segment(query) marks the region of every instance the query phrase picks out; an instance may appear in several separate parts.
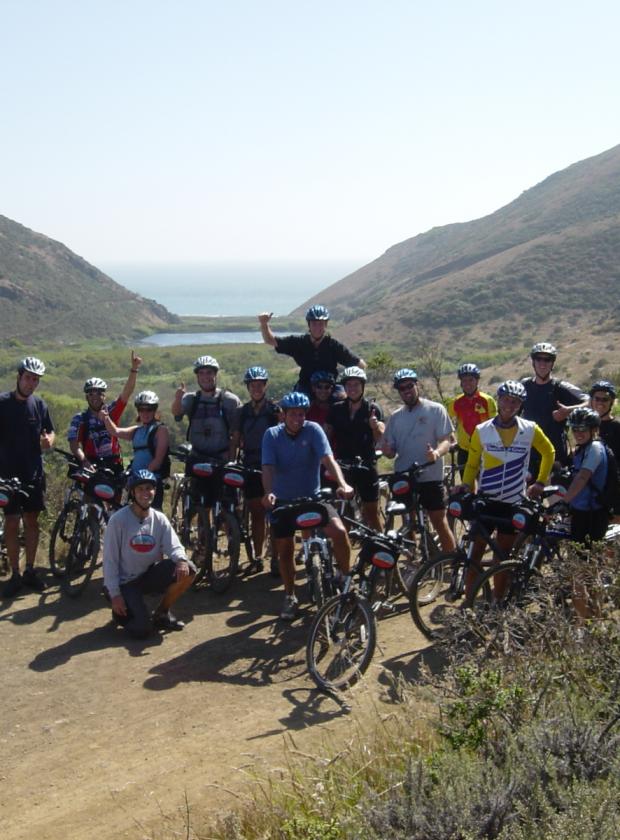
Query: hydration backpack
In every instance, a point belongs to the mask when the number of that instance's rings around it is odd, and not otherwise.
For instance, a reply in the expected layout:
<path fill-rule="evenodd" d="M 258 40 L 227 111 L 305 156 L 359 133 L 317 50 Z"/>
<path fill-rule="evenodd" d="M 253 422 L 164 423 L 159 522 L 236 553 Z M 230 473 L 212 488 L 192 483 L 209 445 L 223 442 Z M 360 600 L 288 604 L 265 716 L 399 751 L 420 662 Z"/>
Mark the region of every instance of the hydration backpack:
<path fill-rule="evenodd" d="M 134 447 L 134 451 L 138 451 L 143 449 L 148 448 L 152 456 L 154 457 L 156 452 L 156 443 L 155 438 L 158 428 L 164 424 L 157 421 L 152 424 L 148 433 L 146 446 L 138 447 Z M 169 477 L 171 472 L 171 459 L 168 449 L 158 471 L 162 479 L 165 479 Z"/>
<path fill-rule="evenodd" d="M 596 491 L 598 500 L 603 507 L 607 509 L 612 516 L 620 514 L 620 478 L 618 470 L 618 463 L 613 451 L 602 441 L 600 442 L 604 445 L 607 458 L 607 475 L 602 489 Z"/>

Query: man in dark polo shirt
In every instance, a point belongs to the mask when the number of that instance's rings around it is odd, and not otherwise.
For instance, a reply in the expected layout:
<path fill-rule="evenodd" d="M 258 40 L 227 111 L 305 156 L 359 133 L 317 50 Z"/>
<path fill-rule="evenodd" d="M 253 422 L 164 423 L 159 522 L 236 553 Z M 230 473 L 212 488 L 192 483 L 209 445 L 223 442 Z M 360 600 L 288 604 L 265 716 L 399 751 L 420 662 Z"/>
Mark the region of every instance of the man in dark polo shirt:
<path fill-rule="evenodd" d="M 34 394 L 45 371 L 45 364 L 35 357 L 26 357 L 19 365 L 15 391 L 0 393 L 0 476 L 6 480 L 17 476 L 28 496 L 14 495 L 4 509 L 5 519 L 5 542 L 12 571 L 12 575 L 2 591 L 3 597 L 10 598 L 17 594 L 24 585 L 41 592 L 46 586 L 34 570 L 39 538 L 38 516 L 44 508 L 45 475 L 43 470 L 42 449 L 50 449 L 54 443 L 54 429 L 46 403 Z M 22 576 L 19 569 L 19 528 L 20 518 L 23 522 L 25 542 L 26 567 Z"/>
<path fill-rule="evenodd" d="M 325 371 L 332 374 L 336 380 L 339 365 L 366 367 L 364 360 L 350 351 L 347 347 L 327 333 L 329 313 L 325 306 L 315 304 L 308 309 L 306 316 L 309 331 L 304 335 L 295 335 L 276 337 L 271 330 L 269 323 L 273 313 L 261 313 L 258 317 L 264 342 L 275 348 L 277 353 L 291 356 L 300 367 L 299 378 L 295 390 L 312 397 L 311 376 L 315 371 Z"/>

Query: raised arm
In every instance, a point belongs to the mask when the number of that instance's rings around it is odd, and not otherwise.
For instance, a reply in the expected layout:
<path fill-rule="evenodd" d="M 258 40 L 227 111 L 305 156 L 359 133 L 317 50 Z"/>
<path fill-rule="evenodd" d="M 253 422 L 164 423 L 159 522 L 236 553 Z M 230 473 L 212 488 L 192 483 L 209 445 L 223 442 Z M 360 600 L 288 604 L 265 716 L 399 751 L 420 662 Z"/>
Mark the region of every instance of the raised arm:
<path fill-rule="evenodd" d="M 138 371 L 142 363 L 142 359 L 140 356 L 136 355 L 134 349 L 131 352 L 131 366 L 129 375 L 119 397 L 119 398 L 123 403 L 127 404 L 135 388 L 136 384 Z"/>
<path fill-rule="evenodd" d="M 99 420 L 103 422 L 109 434 L 115 437 L 125 440 L 132 440 L 134 434 L 139 425 L 134 425 L 130 427 L 120 428 L 114 423 L 105 409 L 102 409 L 97 415 Z"/>
<path fill-rule="evenodd" d="M 258 317 L 263 341 L 270 346 L 275 347 L 277 343 L 277 340 L 272 331 L 269 322 L 273 315 L 273 313 L 262 312 Z"/>

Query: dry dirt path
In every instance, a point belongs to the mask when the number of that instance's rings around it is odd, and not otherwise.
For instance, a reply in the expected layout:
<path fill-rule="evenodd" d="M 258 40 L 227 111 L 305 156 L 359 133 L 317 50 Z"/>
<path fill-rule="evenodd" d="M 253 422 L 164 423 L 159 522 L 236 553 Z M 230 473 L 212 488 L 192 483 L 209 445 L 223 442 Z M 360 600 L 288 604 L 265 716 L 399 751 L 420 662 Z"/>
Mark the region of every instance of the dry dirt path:
<path fill-rule="evenodd" d="M 349 714 L 336 699 L 318 693 L 305 672 L 304 649 L 308 612 L 289 627 L 274 618 L 283 597 L 276 581 L 265 574 L 236 581 L 230 592 L 218 597 L 205 590 L 188 593 L 176 612 L 187 622 L 186 629 L 142 644 L 129 640 L 109 622 L 109 612 L 100 594 L 100 580 L 95 577 L 82 597 L 74 602 L 60 596 L 52 577 L 44 594 L 25 593 L 11 602 L 0 602 L 0 644 L 2 655 L 0 758 L 0 833 L 4 840 L 68 840 L 158 837 L 164 814 L 179 829 L 185 798 L 199 813 L 224 807 L 249 788 L 252 771 L 264 775 L 285 767 L 286 736 L 291 733 L 298 748 L 314 753 L 325 739 L 346 737 L 358 719 L 377 706 L 389 710 L 391 673 L 414 675 L 424 644 L 406 612 L 380 622 L 379 647 L 364 683 L 349 693 L 352 710 Z"/>

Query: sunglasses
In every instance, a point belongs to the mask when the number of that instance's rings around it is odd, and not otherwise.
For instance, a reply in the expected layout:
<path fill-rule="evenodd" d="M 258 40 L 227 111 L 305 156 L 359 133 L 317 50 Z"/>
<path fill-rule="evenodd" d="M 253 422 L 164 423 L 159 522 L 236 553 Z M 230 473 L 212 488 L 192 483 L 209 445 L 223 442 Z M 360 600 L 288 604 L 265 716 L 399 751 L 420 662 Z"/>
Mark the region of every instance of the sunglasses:
<path fill-rule="evenodd" d="M 138 412 L 143 411 L 151 412 L 155 412 L 157 410 L 157 406 L 142 405 L 138 405 L 137 408 Z"/>
<path fill-rule="evenodd" d="M 593 396 L 592 399 L 594 401 L 605 403 L 611 402 L 611 396 Z"/>
<path fill-rule="evenodd" d="M 581 433 L 586 432 L 590 430 L 590 427 L 586 426 L 571 426 L 572 431 L 575 433 Z"/>
<path fill-rule="evenodd" d="M 397 390 L 400 392 L 404 392 L 409 391 L 416 387 L 417 383 L 413 382 L 412 382 L 400 385 L 397 386 Z"/>
<path fill-rule="evenodd" d="M 554 361 L 553 357 L 547 356 L 538 356 L 538 355 L 533 357 L 534 361 L 547 363 L 551 363 Z"/>
<path fill-rule="evenodd" d="M 87 391 L 87 396 L 90 395 L 104 396 L 106 395 L 106 391 L 102 390 L 94 389 Z"/>
<path fill-rule="evenodd" d="M 315 388 L 321 390 L 332 390 L 334 386 L 328 383 L 321 383 L 313 385 Z"/>

